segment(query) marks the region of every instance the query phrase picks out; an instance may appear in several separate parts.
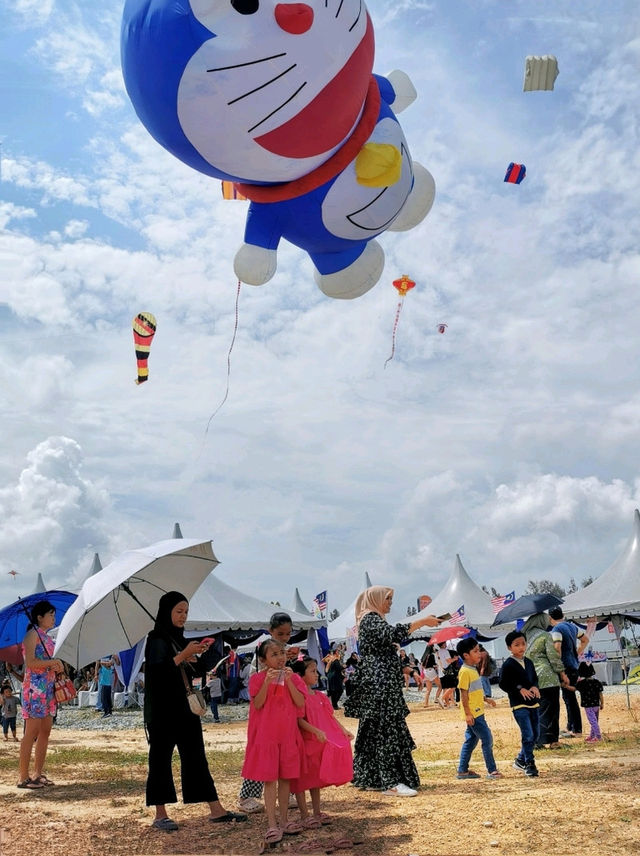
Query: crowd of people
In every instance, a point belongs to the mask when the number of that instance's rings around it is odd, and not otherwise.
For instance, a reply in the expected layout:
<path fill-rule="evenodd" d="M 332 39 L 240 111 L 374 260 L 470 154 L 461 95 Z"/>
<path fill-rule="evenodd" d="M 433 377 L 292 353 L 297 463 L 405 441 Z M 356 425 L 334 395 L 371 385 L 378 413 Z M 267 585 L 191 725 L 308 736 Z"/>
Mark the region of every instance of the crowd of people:
<path fill-rule="evenodd" d="M 254 655 L 242 656 L 232 647 L 212 669 L 203 665 L 213 639 L 187 640 L 183 634 L 189 606 L 183 594 L 171 591 L 160 598 L 154 627 L 147 637 L 144 665 L 144 721 L 149 747 L 146 804 L 154 809 L 153 828 L 169 832 L 179 828 L 166 809 L 178 800 L 171 766 L 174 749 L 179 752 L 182 798 L 185 803 L 207 803 L 210 823 L 245 822 L 248 814 L 264 809 L 267 818 L 266 843 L 275 844 L 284 837 L 331 823 L 321 804 L 322 788 L 347 784 L 393 797 L 416 796 L 421 782 L 411 753 L 416 747 L 406 722 L 409 711 L 404 693 L 413 683 L 428 707 L 433 687 L 439 707 L 458 707 L 466 726 L 456 774 L 459 780 L 481 777 L 469 767 L 473 751 L 480 742 L 488 779 L 502 778 L 493 754 L 493 738 L 485 716 L 485 705 L 493 706 L 491 677 L 505 693 L 521 735 L 521 745 L 512 767 L 530 777 L 537 777 L 535 750 L 560 748 L 559 738 L 582 734 L 581 705 L 590 727 L 587 743 L 602 740 L 598 717 L 603 707 L 603 692 L 592 666 L 579 660 L 589 640 L 584 631 L 565 619 L 560 608 L 530 616 L 521 629 L 506 634 L 509 655 L 498 672 L 493 658 L 472 635 L 459 641 L 453 650 L 444 643 L 427 646 L 420 660 L 401 647 L 417 629 L 439 625 L 433 614 L 411 622 L 392 625 L 386 620 L 393 601 L 393 589 L 376 585 L 362 592 L 355 603 L 358 649 L 347 656 L 344 644 L 333 647 L 320 664 L 301 647 L 289 645 L 293 624 L 286 612 L 273 613 L 268 636 Z M 53 688 L 65 665 L 53 655 L 55 645 L 49 633 L 55 625 L 55 608 L 45 599 L 32 607 L 30 624 L 23 642 L 24 670 L 11 669 L 13 678 L 20 682 L 24 733 L 20 744 L 18 788 L 34 790 L 54 785 L 44 771 L 50 732 L 57 709 Z M 204 700 L 193 688 L 203 689 L 215 722 L 219 722 L 221 704 L 249 702 L 247 745 L 236 812 L 222 806 L 206 759 L 201 718 Z M 109 655 L 75 676 L 79 686 L 98 683 L 103 716 L 110 716 L 117 655 Z M 18 741 L 16 725 L 18 700 L 9 681 L 1 685 L 3 739 Z M 359 720 L 353 751 L 354 735 L 334 716 L 344 693 L 344 716 Z M 567 712 L 567 730 L 559 729 L 561 693 Z M 299 820 L 288 817 L 291 806 L 299 808 Z"/>

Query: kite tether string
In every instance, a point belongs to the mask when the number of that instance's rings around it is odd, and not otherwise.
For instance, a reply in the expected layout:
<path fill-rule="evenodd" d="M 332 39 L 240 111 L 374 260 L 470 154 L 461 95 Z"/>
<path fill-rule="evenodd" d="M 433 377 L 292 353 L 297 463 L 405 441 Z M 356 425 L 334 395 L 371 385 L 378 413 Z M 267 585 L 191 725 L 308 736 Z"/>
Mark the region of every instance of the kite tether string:
<path fill-rule="evenodd" d="M 396 332 L 397 330 L 399 319 L 403 304 L 403 300 L 401 298 L 398 304 L 396 314 L 393 327 L 392 338 L 392 349 L 390 355 L 385 362 L 384 367 L 386 370 L 387 363 L 393 359 L 395 351 Z"/>
<path fill-rule="evenodd" d="M 215 410 L 211 415 L 208 421 L 205 431 L 205 435 L 207 434 L 212 420 L 220 410 L 228 398 L 230 377 L 230 361 L 232 349 L 233 349 L 237 333 L 239 320 L 239 300 L 241 285 L 241 281 L 238 279 L 235 307 L 235 322 L 233 334 L 227 356 L 227 375 L 226 390 L 223 399 Z"/>

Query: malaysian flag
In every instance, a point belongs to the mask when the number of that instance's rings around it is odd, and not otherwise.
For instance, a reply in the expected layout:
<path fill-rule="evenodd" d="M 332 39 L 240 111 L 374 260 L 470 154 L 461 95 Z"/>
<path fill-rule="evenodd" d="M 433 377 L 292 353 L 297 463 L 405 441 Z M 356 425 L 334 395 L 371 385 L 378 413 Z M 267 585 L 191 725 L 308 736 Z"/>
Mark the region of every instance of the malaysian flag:
<path fill-rule="evenodd" d="M 508 594 L 504 595 L 499 595 L 491 598 L 491 604 L 493 609 L 494 615 L 501 611 L 502 609 L 515 601 L 515 591 L 513 591 Z"/>
<path fill-rule="evenodd" d="M 325 619 L 327 610 L 327 592 L 326 590 L 316 595 L 313 600 L 314 608 L 314 614 L 316 618 Z"/>
<path fill-rule="evenodd" d="M 464 605 L 462 605 L 450 615 L 449 622 L 452 624 L 460 624 L 464 623 L 465 617 L 465 612 Z"/>

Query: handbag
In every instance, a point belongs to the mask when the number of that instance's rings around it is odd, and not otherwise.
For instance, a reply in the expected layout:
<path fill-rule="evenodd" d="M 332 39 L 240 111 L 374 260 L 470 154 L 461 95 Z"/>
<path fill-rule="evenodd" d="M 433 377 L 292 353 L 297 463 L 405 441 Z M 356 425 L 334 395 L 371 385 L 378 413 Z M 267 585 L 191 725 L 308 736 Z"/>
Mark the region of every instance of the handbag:
<path fill-rule="evenodd" d="M 202 716 L 207 712 L 207 708 L 201 690 L 195 690 L 190 686 L 183 664 L 179 666 L 185 686 L 189 707 L 192 713 L 198 716 Z"/>
<path fill-rule="evenodd" d="M 77 696 L 77 692 L 70 678 L 65 673 L 56 678 L 54 685 L 54 693 L 56 701 L 60 704 L 71 701 Z"/>

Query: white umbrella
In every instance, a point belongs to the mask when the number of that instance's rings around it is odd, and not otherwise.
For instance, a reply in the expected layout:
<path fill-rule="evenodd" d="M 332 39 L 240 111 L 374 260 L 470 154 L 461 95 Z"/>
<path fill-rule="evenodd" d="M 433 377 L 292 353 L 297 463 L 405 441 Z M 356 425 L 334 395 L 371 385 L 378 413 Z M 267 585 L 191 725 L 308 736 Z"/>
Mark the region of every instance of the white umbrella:
<path fill-rule="evenodd" d="M 127 650 L 137 644 L 153 627 L 160 597 L 166 592 L 177 589 L 189 599 L 218 563 L 213 551 L 211 542 L 185 539 L 170 539 L 136 550 L 127 551 L 85 581 L 75 601 L 65 615 L 58 630 L 54 655 L 78 668 L 115 651 Z"/>

